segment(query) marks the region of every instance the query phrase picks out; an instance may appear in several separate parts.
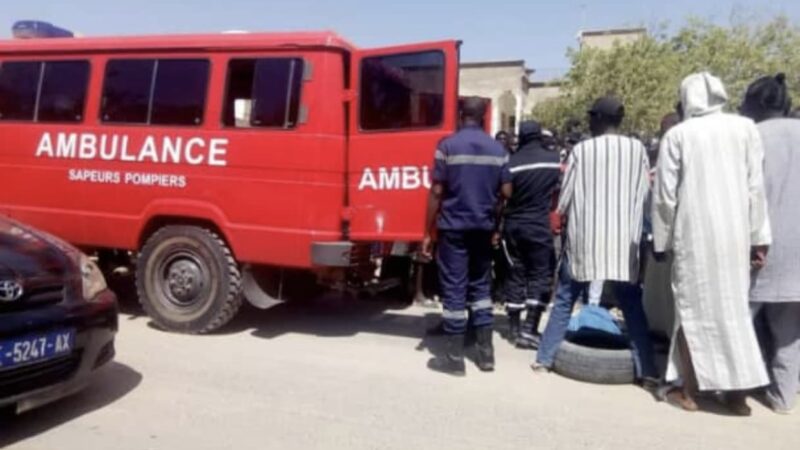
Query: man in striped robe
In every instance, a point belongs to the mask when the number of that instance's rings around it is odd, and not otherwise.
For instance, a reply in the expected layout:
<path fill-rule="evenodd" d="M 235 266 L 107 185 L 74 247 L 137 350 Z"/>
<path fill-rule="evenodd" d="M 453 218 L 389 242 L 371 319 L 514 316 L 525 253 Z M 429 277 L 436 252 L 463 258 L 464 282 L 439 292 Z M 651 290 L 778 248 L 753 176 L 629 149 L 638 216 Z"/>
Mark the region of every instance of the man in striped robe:
<path fill-rule="evenodd" d="M 652 345 L 649 338 L 647 321 L 641 300 L 641 288 L 638 282 L 640 263 L 639 246 L 642 234 L 644 204 L 649 190 L 648 170 L 649 166 L 646 149 L 640 141 L 619 134 L 617 130 L 624 116 L 624 107 L 618 100 L 608 97 L 597 100 L 589 113 L 590 128 L 594 137 L 575 146 L 568 159 L 566 172 L 562 184 L 558 210 L 567 220 L 566 254 L 559 271 L 559 282 L 551 314 L 542 338 L 536 361 L 532 367 L 536 371 L 552 369 L 559 346 L 565 335 L 575 301 L 595 280 L 605 280 L 613 290 L 623 312 L 632 345 L 637 378 L 643 381 L 652 381 L 659 376 L 653 360 Z"/>
<path fill-rule="evenodd" d="M 762 265 L 771 240 L 763 178 L 763 149 L 758 130 L 752 120 L 723 112 L 728 97 L 722 82 L 708 73 L 699 73 L 687 77 L 681 84 L 681 101 L 684 121 L 670 130 L 662 139 L 654 188 L 653 209 L 654 248 L 658 255 L 668 251 L 673 252 L 672 287 L 675 299 L 676 321 L 666 381 L 683 378 L 683 389 L 673 389 L 665 398 L 688 411 L 698 409 L 692 398 L 694 391 L 724 391 L 723 403 L 740 416 L 750 414 L 741 391 L 765 385 L 769 382 L 752 323 L 748 302 L 751 264 Z"/>

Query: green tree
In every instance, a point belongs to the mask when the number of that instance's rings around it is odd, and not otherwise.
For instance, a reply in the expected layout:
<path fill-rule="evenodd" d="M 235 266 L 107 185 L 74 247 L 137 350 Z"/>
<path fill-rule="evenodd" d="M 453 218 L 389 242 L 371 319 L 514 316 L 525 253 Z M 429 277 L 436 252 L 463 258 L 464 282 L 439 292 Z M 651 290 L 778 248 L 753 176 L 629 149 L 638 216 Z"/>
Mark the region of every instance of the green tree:
<path fill-rule="evenodd" d="M 730 109 L 738 108 L 747 85 L 760 76 L 784 72 L 788 75 L 790 90 L 795 98 L 800 94 L 800 28 L 791 24 L 786 17 L 780 16 L 770 21 L 753 25 L 742 22 L 725 27 L 692 18 L 672 36 L 662 31 L 650 34 L 632 43 L 615 46 L 608 50 L 590 49 L 568 51 L 572 66 L 562 81 L 562 97 L 538 104 L 531 113 L 547 127 L 559 129 L 571 118 L 584 119 L 588 107 L 594 99 L 604 95 L 616 95 L 626 105 L 626 119 L 622 126 L 625 131 L 652 135 L 656 132 L 661 118 L 666 113 L 673 111 L 678 99 L 679 84 L 684 77 L 697 71 L 706 70 L 720 77 L 725 83 L 731 98 Z"/>

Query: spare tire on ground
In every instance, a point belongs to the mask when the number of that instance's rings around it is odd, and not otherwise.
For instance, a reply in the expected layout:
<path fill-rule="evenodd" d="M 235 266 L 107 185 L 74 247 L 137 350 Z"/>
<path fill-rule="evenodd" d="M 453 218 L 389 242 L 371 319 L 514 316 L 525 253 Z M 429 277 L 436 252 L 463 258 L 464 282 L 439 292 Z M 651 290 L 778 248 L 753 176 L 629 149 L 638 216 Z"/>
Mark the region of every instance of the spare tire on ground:
<path fill-rule="evenodd" d="M 557 353 L 554 364 L 554 371 L 560 375 L 580 381 L 601 384 L 630 384 L 634 382 L 635 376 L 633 357 L 631 349 L 626 347 L 622 348 L 601 348 L 584 345 L 564 339 Z"/>

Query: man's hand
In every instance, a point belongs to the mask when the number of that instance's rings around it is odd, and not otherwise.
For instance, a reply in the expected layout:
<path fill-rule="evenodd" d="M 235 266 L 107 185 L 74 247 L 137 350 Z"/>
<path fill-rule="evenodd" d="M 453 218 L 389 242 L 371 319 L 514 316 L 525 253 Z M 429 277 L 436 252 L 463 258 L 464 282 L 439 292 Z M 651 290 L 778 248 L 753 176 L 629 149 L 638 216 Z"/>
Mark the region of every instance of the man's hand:
<path fill-rule="evenodd" d="M 426 261 L 430 261 L 433 257 L 432 253 L 433 249 L 433 242 L 432 238 L 430 234 L 426 234 L 422 242 L 420 251 L 421 255 Z"/>
<path fill-rule="evenodd" d="M 492 245 L 494 248 L 498 248 L 500 246 L 501 242 L 501 234 L 499 231 L 495 231 L 492 235 L 491 241 Z"/>
<path fill-rule="evenodd" d="M 751 268 L 755 270 L 759 270 L 765 267 L 769 248 L 768 246 L 752 246 L 751 249 Z"/>

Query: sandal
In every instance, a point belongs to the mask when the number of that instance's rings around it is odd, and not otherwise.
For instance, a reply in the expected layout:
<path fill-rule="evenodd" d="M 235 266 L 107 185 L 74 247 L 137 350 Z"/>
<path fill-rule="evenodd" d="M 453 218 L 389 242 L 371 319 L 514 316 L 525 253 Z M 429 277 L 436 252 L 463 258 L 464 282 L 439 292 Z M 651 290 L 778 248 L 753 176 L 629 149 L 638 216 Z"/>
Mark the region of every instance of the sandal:
<path fill-rule="evenodd" d="M 688 412 L 695 412 L 699 410 L 699 407 L 693 398 L 686 396 L 681 388 L 673 386 L 667 386 L 660 388 L 657 394 L 658 398 L 670 405 Z"/>
<path fill-rule="evenodd" d="M 732 413 L 738 416 L 745 417 L 751 416 L 752 412 L 751 408 L 746 403 L 746 397 L 739 394 L 723 394 L 720 399 L 721 404 Z"/>

